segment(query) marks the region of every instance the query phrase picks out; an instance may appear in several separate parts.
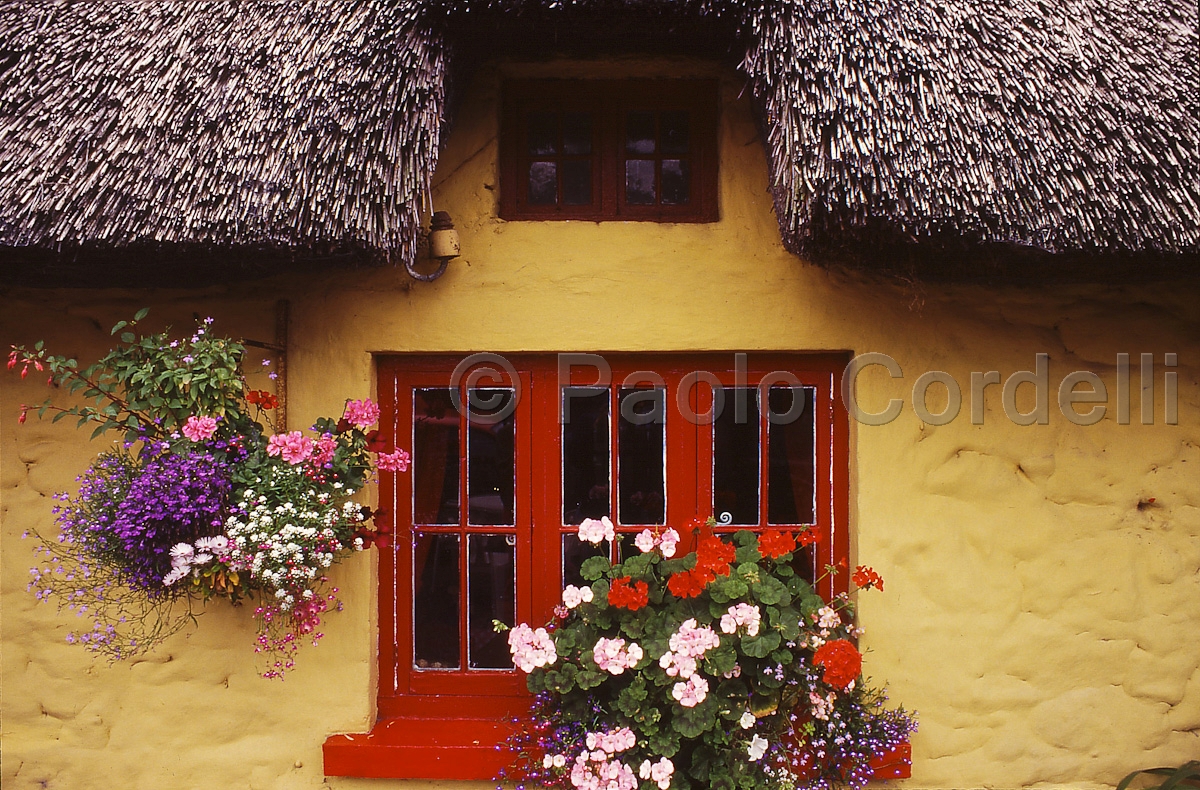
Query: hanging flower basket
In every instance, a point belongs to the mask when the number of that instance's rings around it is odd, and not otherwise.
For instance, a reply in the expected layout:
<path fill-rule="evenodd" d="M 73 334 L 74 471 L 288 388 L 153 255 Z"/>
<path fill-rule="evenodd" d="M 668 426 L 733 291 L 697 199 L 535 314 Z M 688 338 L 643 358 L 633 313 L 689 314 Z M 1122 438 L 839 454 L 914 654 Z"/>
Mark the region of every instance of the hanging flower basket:
<path fill-rule="evenodd" d="M 386 546 L 390 537 L 370 525 L 371 511 L 351 500 L 373 477 L 375 470 L 406 471 L 409 454 L 387 447 L 372 428 L 380 409 L 369 400 L 348 400 L 339 418 L 319 418 L 309 431 L 286 431 L 273 420 L 279 401 L 274 393 L 250 387 L 243 365 L 246 349 L 243 343 L 211 333 L 213 318 L 198 322 L 190 337 L 172 338 L 169 332 L 138 337 L 130 330 L 147 315 L 144 309 L 131 321 L 115 325 L 121 343 L 95 364 L 81 371 L 76 360 L 48 354 L 40 342 L 31 349 L 12 347 L 8 370 L 49 374 L 47 384 L 80 396 L 85 403 L 64 407 L 47 398 L 37 415 L 77 418 L 79 426 L 94 425 L 93 439 L 113 430 L 122 437 L 112 449 L 104 450 L 80 477 L 77 494 L 60 494 L 55 512 L 59 534 L 52 539 L 36 534 L 38 563 L 29 586 L 39 601 L 54 602 L 87 625 L 65 638 L 116 661 L 148 652 L 192 621 L 197 603 L 218 597 L 251 607 L 259 626 L 255 649 L 263 657 L 265 677 L 281 677 L 292 665 L 301 641 L 317 642 L 325 613 L 341 606 L 325 572 L 342 557 L 375 544 Z"/>

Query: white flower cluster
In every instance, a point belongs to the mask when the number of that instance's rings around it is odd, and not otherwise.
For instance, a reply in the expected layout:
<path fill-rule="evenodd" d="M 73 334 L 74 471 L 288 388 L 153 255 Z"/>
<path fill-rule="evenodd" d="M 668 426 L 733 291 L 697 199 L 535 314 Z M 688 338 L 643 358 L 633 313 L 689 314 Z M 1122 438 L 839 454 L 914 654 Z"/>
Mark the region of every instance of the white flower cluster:
<path fill-rule="evenodd" d="M 289 501 L 271 507 L 266 497 L 247 489 L 239 506 L 241 512 L 226 521 L 225 530 L 231 542 L 231 567 L 247 570 L 269 590 L 273 591 L 279 608 L 289 612 L 297 603 L 314 598 L 314 581 L 332 564 L 337 553 L 347 548 L 339 536 L 363 520 L 359 506 L 351 501 L 338 506 L 330 503 L 326 495 L 309 490 L 300 502 Z"/>

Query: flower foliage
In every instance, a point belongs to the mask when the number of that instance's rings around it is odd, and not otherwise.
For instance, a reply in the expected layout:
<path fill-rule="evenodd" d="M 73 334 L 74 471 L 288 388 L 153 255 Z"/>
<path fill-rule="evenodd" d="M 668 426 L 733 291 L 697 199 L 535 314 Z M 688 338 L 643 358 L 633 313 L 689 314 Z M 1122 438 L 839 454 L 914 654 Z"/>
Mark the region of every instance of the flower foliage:
<path fill-rule="evenodd" d="M 369 525 L 370 511 L 350 499 L 372 479 L 376 468 L 405 472 L 410 458 L 404 450 L 389 447 L 371 427 L 379 418 L 379 407 L 369 400 L 348 400 L 339 418 L 319 418 L 310 431 L 279 431 L 272 416 L 281 404 L 277 395 L 250 387 L 242 365 L 247 350 L 242 342 L 212 334 L 212 318 L 199 321 L 189 338 L 175 339 L 168 332 L 138 337 L 130 330 L 146 317 L 146 310 L 112 328 L 122 342 L 95 364 L 81 371 L 76 360 L 48 354 L 42 345 L 11 348 L 9 370 L 49 372 L 49 384 L 83 396 L 85 403 L 60 407 L 52 396 L 38 409 L 39 416 L 77 417 L 80 426 L 95 424 L 93 438 L 113 429 L 124 433 L 118 449 L 101 453 L 81 477 L 76 495 L 58 494 L 57 540 L 41 540 L 30 587 L 40 601 L 56 601 L 93 625 L 90 630 L 70 633 L 67 638 L 116 660 L 148 651 L 193 619 L 195 603 L 213 598 L 254 599 L 260 630 L 255 649 L 266 657 L 266 676 L 275 678 L 291 667 L 300 639 L 318 640 L 324 612 L 341 606 L 324 573 L 343 555 L 375 545 L 388 546 L 390 536 Z"/>
<path fill-rule="evenodd" d="M 532 714 L 509 744 L 518 757 L 510 777 L 524 784 L 569 790 L 669 790 L 863 787 L 871 775 L 870 761 L 900 744 L 915 728 L 915 721 L 904 709 L 886 710 L 883 695 L 863 681 L 850 600 L 846 595 L 826 603 L 797 571 L 796 550 L 817 540 L 814 534 L 771 530 L 759 536 L 750 531 L 700 538 L 696 552 L 672 559 L 653 535 L 640 541 L 643 552 L 612 566 L 606 557 L 590 557 L 580 569 L 592 595 L 570 586 L 553 622 L 535 631 L 522 623 L 509 636 L 516 666 L 528 673 L 528 687 L 536 694 Z M 600 542 L 605 531 L 590 523 L 580 526 L 580 539 Z M 879 586 L 875 575 L 863 587 Z"/>

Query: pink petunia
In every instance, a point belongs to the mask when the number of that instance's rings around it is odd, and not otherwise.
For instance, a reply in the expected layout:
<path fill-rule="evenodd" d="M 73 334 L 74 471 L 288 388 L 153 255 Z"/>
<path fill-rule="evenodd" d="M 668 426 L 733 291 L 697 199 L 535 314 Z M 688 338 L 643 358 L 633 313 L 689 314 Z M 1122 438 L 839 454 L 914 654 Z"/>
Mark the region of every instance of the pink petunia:
<path fill-rule="evenodd" d="M 392 472 L 407 472 L 411 460 L 409 453 L 402 449 L 398 449 L 392 453 L 379 453 L 377 465 L 380 470 Z"/>
<path fill-rule="evenodd" d="M 217 427 L 217 420 L 212 417 L 202 417 L 190 416 L 187 420 L 182 428 L 183 433 L 191 442 L 198 442 L 208 440 L 215 434 Z"/>
<path fill-rule="evenodd" d="M 270 437 L 266 451 L 269 456 L 281 456 L 288 464 L 297 465 L 312 456 L 314 445 L 312 440 L 303 436 L 300 431 L 294 431 L 286 434 L 277 434 Z"/>
<path fill-rule="evenodd" d="M 380 416 L 380 407 L 369 399 L 347 401 L 343 418 L 359 429 L 365 429 L 377 422 Z"/>

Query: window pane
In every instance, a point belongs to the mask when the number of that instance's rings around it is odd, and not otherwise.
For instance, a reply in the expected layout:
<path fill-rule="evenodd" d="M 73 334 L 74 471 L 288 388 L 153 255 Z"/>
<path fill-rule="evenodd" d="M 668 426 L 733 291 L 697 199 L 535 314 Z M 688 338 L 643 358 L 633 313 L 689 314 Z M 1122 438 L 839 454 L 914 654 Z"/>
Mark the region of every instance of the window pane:
<path fill-rule="evenodd" d="M 528 202 L 535 205 L 555 205 L 557 201 L 557 171 L 555 162 L 531 162 L 529 169 Z"/>
<path fill-rule="evenodd" d="M 759 411 L 754 388 L 724 388 L 724 409 L 713 425 L 713 513 L 720 522 L 741 525 L 755 525 L 759 524 L 760 482 Z"/>
<path fill-rule="evenodd" d="M 563 463 L 563 524 L 580 524 L 584 518 L 599 518 L 610 514 L 610 450 L 609 389 L 565 387 L 563 391 L 562 431 Z"/>
<path fill-rule="evenodd" d="M 557 113 L 551 112 L 529 113 L 528 120 L 528 153 L 532 156 L 547 156 L 557 154 Z"/>
<path fill-rule="evenodd" d="M 460 458 L 459 436 L 460 417 L 452 402 L 449 389 L 415 389 L 413 393 L 413 480 L 414 524 L 460 524 L 459 462 Z"/>
<path fill-rule="evenodd" d="M 772 387 L 769 391 L 768 458 L 769 473 L 768 488 L 768 522 L 772 524 L 814 524 L 815 468 L 814 444 L 815 434 L 815 414 L 813 406 L 813 390 L 809 388 Z"/>
<path fill-rule="evenodd" d="M 487 668 L 506 669 L 512 666 L 506 635 L 495 631 L 493 621 L 498 620 L 511 627 L 515 624 L 515 535 L 486 535 L 474 534 L 468 536 L 468 663 L 470 668 Z"/>
<path fill-rule="evenodd" d="M 618 431 L 618 492 L 619 522 L 624 525 L 663 524 L 665 520 L 665 389 L 628 389 L 622 388 L 619 395 L 620 415 Z"/>
<path fill-rule="evenodd" d="M 513 390 L 480 388 L 467 390 L 472 416 L 469 426 L 467 455 L 468 523 L 476 525 L 512 525 L 515 464 L 514 453 L 514 429 L 515 417 L 512 413 L 500 419 L 499 415 L 512 411 Z"/>
<path fill-rule="evenodd" d="M 662 203 L 666 205 L 681 205 L 689 202 L 690 188 L 690 165 L 688 161 L 664 159 L 662 163 Z"/>
<path fill-rule="evenodd" d="M 660 136 L 662 153 L 666 155 L 673 155 L 686 154 L 689 149 L 689 136 L 688 113 L 684 111 L 669 111 L 661 113 L 661 131 Z"/>
<path fill-rule="evenodd" d="M 580 574 L 580 568 L 586 559 L 596 556 L 609 556 L 608 542 L 604 541 L 597 545 L 581 541 L 576 534 L 562 534 L 562 573 L 563 585 L 589 586 L 590 582 L 585 581 Z"/>
<path fill-rule="evenodd" d="M 655 162 L 651 160 L 626 160 L 626 202 L 633 205 L 651 205 L 655 203 Z"/>
<path fill-rule="evenodd" d="M 563 152 L 567 155 L 579 155 L 586 156 L 592 154 L 592 116 L 588 113 L 574 113 L 568 112 L 563 115 Z"/>
<path fill-rule="evenodd" d="M 413 626 L 414 666 L 419 669 L 455 669 L 459 668 L 460 632 L 459 592 L 460 588 L 459 539 L 456 535 L 417 533 L 413 546 L 414 597 Z"/>
<path fill-rule="evenodd" d="M 562 163 L 563 171 L 563 205 L 589 205 L 592 201 L 592 164 L 590 160 L 567 160 Z"/>
<path fill-rule="evenodd" d="M 656 134 L 654 112 L 629 112 L 626 118 L 626 150 L 628 154 L 643 155 L 650 155 L 655 153 L 655 140 Z"/>

